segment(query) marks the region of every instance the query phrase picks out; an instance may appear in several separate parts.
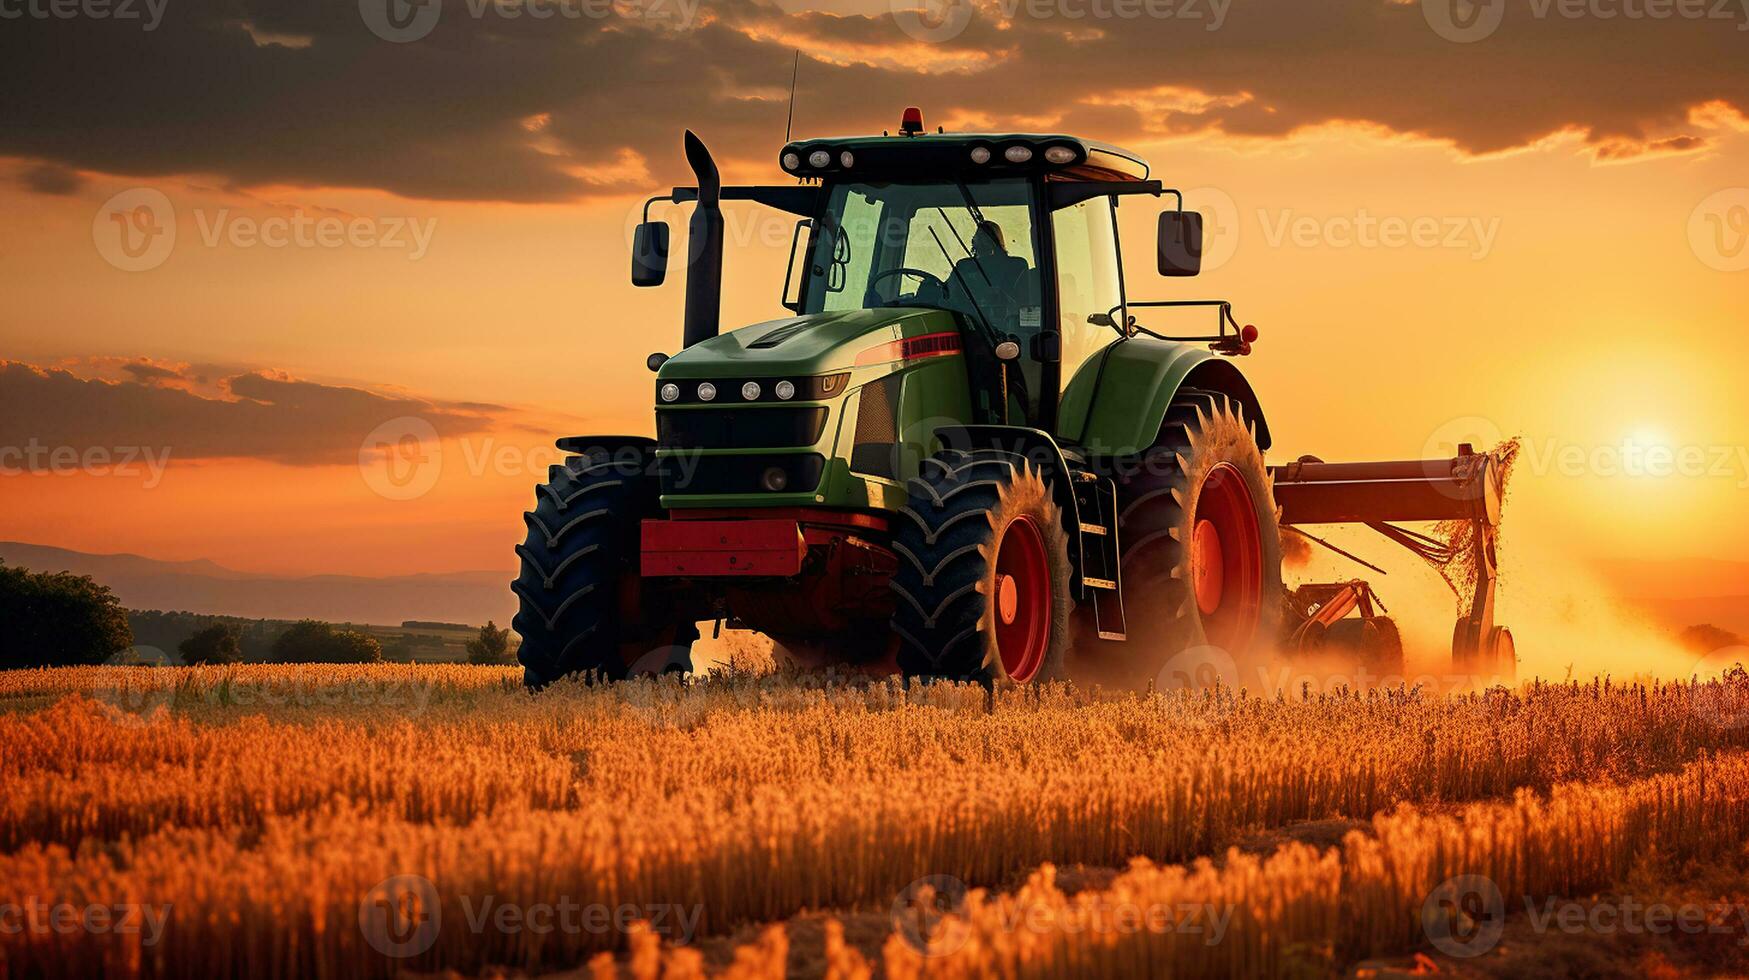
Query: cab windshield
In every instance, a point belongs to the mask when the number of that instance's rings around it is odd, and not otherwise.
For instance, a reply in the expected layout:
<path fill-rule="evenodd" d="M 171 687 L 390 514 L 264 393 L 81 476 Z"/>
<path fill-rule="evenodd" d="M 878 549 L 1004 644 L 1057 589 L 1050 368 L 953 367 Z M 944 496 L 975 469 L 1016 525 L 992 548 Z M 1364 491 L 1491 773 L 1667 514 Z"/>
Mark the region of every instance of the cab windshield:
<path fill-rule="evenodd" d="M 848 183 L 834 186 L 816 235 L 803 296 L 803 312 L 814 313 L 901 306 L 942 308 L 961 313 L 987 337 L 1036 335 L 1042 325 L 1040 279 L 1032 184 L 1024 178 L 973 183 Z"/>

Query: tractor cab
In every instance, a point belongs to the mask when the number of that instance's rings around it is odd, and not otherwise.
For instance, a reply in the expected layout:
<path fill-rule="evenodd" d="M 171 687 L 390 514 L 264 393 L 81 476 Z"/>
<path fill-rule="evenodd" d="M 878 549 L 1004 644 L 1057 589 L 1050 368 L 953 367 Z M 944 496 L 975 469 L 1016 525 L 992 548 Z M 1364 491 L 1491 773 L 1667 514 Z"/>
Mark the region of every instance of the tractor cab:
<path fill-rule="evenodd" d="M 799 186 L 722 188 L 721 199 L 751 200 L 791 211 L 803 219 L 797 223 L 781 304 L 798 315 L 785 333 L 795 333 L 839 315 L 881 310 L 949 313 L 970 386 L 972 420 L 983 424 L 1029 424 L 1074 444 L 1086 434 L 1083 426 L 1065 428 L 1062 405 L 1084 371 L 1097 371 L 1096 356 L 1118 341 L 1136 336 L 1139 329 L 1129 313 L 1116 215 L 1121 198 L 1174 196 L 1179 203 L 1159 216 L 1158 262 L 1162 275 L 1195 276 L 1201 266 L 1201 218 L 1183 209 L 1175 193 L 1148 179 L 1148 165 L 1137 154 L 1106 144 L 1063 135 L 924 133 L 920 110 L 907 108 L 897 135 L 790 141 L 779 154 L 779 166 L 802 182 Z M 634 283 L 661 282 L 639 271 L 665 267 L 666 226 L 641 228 L 634 260 Z M 1243 341 L 1238 326 L 1224 318 L 1219 336 L 1236 350 Z M 668 200 L 697 200 L 696 190 L 678 187 Z M 1091 374 L 1078 385 L 1091 391 Z"/>

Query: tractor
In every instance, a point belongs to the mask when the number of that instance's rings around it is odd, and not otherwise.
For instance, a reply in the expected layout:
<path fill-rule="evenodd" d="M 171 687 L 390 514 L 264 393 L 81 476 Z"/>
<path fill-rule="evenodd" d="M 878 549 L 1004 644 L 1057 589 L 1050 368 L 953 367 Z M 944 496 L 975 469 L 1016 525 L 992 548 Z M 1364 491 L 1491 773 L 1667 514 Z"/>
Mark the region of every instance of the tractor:
<path fill-rule="evenodd" d="M 1326 596 L 1283 587 L 1281 529 L 1298 524 L 1359 523 L 1407 536 L 1393 521 L 1473 521 L 1477 593 L 1454 630 L 1454 655 L 1469 669 L 1498 674 L 1512 659 L 1510 634 L 1493 624 L 1492 526 L 1498 521 L 1502 479 L 1488 454 L 1403 463 L 1266 465 L 1270 431 L 1259 396 L 1235 364 L 1259 341 L 1222 300 L 1133 300 L 1118 237 L 1117 208 L 1171 199 L 1157 216 L 1156 270 L 1174 279 L 1200 273 L 1203 221 L 1131 151 L 1075 136 L 925 132 L 919 110 L 907 109 L 896 134 L 787 141 L 777 157 L 787 183 L 724 187 L 707 147 L 689 130 L 683 148 L 697 183 L 649 199 L 632 239 L 632 283 L 643 288 L 665 282 L 671 231 L 649 208 L 690 203 L 681 350 L 648 357 L 656 436 L 572 436 L 557 441 L 567 457 L 537 489 L 515 583 L 521 663 L 533 688 L 579 672 L 601 678 L 686 668 L 701 622 L 759 631 L 800 660 L 996 685 L 1058 680 L 1144 688 L 1182 651 L 1206 647 L 1230 657 L 1350 636 L 1367 639 L 1386 663 L 1396 634 L 1364 583 L 1336 585 Z M 795 218 L 780 319 L 720 331 L 725 201 L 753 202 Z M 1172 334 L 1141 324 L 1150 311 L 1169 311 L 1210 321 L 1197 335 Z"/>

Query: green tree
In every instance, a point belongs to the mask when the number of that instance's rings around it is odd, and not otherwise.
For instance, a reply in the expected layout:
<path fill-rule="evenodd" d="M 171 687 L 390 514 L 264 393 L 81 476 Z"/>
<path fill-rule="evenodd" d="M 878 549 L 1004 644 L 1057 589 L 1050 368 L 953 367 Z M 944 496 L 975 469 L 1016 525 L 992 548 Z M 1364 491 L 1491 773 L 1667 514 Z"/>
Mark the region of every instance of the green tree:
<path fill-rule="evenodd" d="M 217 623 L 201 629 L 178 645 L 178 649 L 185 663 L 190 665 L 213 664 L 232 664 L 240 662 L 242 656 L 240 631 L 233 624 Z"/>
<path fill-rule="evenodd" d="M 330 623 L 314 620 L 303 620 L 291 626 L 276 639 L 273 645 L 273 660 L 284 663 L 372 663 L 382 661 L 382 651 L 379 641 L 367 634 L 352 630 L 336 630 Z"/>
<path fill-rule="evenodd" d="M 334 634 L 332 663 L 377 663 L 383 660 L 382 649 L 379 641 L 374 637 L 360 631 L 342 630 Z"/>
<path fill-rule="evenodd" d="M 466 646 L 469 663 L 487 665 L 505 665 L 514 663 L 514 658 L 509 643 L 510 631 L 506 628 L 496 628 L 494 622 L 489 620 L 480 630 L 476 639 L 467 641 Z"/>
<path fill-rule="evenodd" d="M 66 573 L 37 573 L 0 564 L 0 667 L 64 666 L 102 663 L 132 646 L 133 638 L 126 613 L 111 590 L 88 577 Z"/>

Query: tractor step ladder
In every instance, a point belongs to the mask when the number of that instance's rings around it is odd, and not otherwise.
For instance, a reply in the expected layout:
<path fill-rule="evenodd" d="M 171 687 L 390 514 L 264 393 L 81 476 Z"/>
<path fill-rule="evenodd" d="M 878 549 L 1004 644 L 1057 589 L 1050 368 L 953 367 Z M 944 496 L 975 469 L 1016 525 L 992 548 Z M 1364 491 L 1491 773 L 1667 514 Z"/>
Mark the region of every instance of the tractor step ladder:
<path fill-rule="evenodd" d="M 1100 639 L 1121 641 L 1127 639 L 1121 587 L 1120 549 L 1117 530 L 1118 514 L 1115 481 L 1092 473 L 1077 473 L 1077 497 L 1082 517 L 1079 524 L 1077 536 L 1081 558 L 1081 597 L 1091 605 L 1097 634 Z"/>

